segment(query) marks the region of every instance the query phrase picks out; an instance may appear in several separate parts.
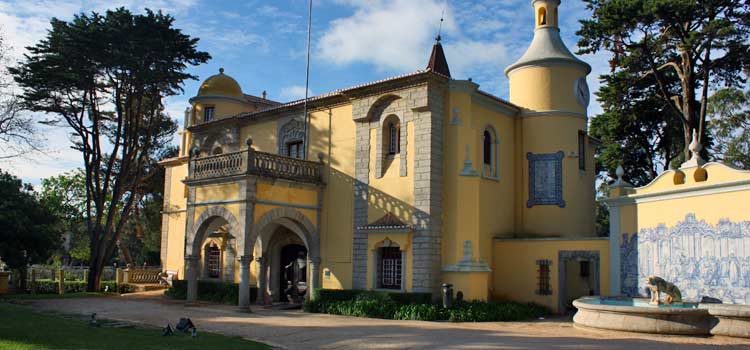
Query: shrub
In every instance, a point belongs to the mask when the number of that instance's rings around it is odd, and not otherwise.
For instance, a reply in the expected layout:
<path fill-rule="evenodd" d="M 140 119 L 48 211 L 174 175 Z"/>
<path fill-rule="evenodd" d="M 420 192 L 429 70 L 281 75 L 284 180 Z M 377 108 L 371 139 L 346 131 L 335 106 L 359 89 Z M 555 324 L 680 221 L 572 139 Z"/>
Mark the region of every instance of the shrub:
<path fill-rule="evenodd" d="M 37 280 L 36 282 L 35 293 L 40 294 L 58 294 L 59 290 L 59 281 L 45 280 Z M 102 281 L 100 284 L 100 291 L 103 292 L 106 290 L 113 292 L 117 291 L 122 294 L 126 293 L 130 293 L 134 291 L 132 286 L 124 284 L 118 287 L 114 281 Z M 85 292 L 87 284 L 85 281 L 64 281 L 65 293 L 78 293 Z"/>
<path fill-rule="evenodd" d="M 239 285 L 235 283 L 225 282 L 203 281 L 198 281 L 198 300 L 218 303 L 231 304 L 236 304 L 239 298 Z M 174 280 L 171 287 L 164 294 L 174 299 L 184 300 L 187 299 L 187 280 Z M 255 300 L 257 297 L 257 288 L 251 286 L 250 291 L 250 300 Z"/>
<path fill-rule="evenodd" d="M 451 307 L 446 309 L 436 304 L 430 302 L 430 295 L 426 293 L 408 293 L 404 294 L 374 291 L 344 290 L 336 291 L 322 289 L 315 291 L 316 299 L 305 303 L 304 310 L 308 312 L 319 313 L 324 313 L 362 317 L 408 320 L 470 322 L 505 321 L 513 321 L 530 319 L 548 315 L 552 312 L 545 307 L 533 303 L 527 304 L 507 302 L 457 301 Z"/>

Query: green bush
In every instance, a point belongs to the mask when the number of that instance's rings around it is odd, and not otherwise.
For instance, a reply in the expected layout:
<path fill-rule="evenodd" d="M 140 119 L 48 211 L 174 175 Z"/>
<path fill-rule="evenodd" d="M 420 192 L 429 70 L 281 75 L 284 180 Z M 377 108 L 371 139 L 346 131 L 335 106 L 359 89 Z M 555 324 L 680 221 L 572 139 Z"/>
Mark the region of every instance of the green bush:
<path fill-rule="evenodd" d="M 59 294 L 59 281 L 45 280 L 38 280 L 35 282 L 36 286 L 34 292 L 38 294 Z M 132 286 L 122 284 L 118 290 L 116 283 L 113 281 L 102 281 L 100 284 L 100 291 L 102 292 L 109 287 L 108 291 L 113 292 L 117 291 L 122 294 L 126 293 L 130 293 L 134 291 Z M 83 281 L 64 281 L 65 293 L 78 293 L 85 292 L 87 283 Z"/>
<path fill-rule="evenodd" d="M 237 304 L 239 297 L 239 285 L 235 283 L 225 282 L 202 281 L 198 281 L 198 300 L 218 303 L 231 304 Z M 183 300 L 187 299 L 187 280 L 174 280 L 171 287 L 164 294 L 174 299 L 178 299 Z M 250 291 L 250 300 L 255 300 L 257 297 L 257 288 L 251 286 Z"/>
<path fill-rule="evenodd" d="M 371 291 L 349 290 L 328 290 L 322 289 L 315 291 L 316 299 L 305 303 L 304 310 L 308 312 L 333 314 L 362 317 L 407 320 L 470 322 L 505 321 L 513 321 L 531 319 L 551 314 L 550 310 L 545 307 L 535 304 L 526 304 L 509 302 L 456 301 L 452 307 L 446 309 L 437 304 L 431 303 L 430 295 L 425 293 L 395 293 Z"/>

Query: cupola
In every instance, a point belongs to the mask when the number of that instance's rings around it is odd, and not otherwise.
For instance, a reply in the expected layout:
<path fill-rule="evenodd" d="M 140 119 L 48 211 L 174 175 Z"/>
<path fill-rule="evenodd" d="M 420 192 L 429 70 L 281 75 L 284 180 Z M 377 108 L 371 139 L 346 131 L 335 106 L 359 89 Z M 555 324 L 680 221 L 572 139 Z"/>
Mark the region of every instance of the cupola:
<path fill-rule="evenodd" d="M 214 75 L 206 79 L 201 85 L 198 92 L 198 96 L 218 96 L 227 97 L 244 98 L 244 96 L 241 88 L 237 81 L 224 73 L 224 68 L 219 68 L 219 74 Z"/>
<path fill-rule="evenodd" d="M 506 76 L 508 76 L 518 69 L 531 66 L 571 65 L 578 66 L 585 71 L 586 76 L 591 72 L 591 67 L 571 53 L 562 40 L 560 34 L 560 30 L 558 26 L 558 8 L 560 4 L 560 0 L 532 0 L 532 5 L 535 12 L 535 33 L 531 44 L 523 56 L 516 62 L 505 69 Z"/>

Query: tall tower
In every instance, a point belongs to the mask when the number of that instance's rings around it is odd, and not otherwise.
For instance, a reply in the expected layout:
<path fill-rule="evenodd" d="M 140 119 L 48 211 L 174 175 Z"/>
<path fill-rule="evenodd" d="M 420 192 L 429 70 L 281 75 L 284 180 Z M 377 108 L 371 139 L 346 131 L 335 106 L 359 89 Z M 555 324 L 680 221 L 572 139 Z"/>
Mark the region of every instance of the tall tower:
<path fill-rule="evenodd" d="M 533 0 L 535 29 L 533 41 L 523 56 L 504 71 L 510 82 L 510 101 L 524 109 L 516 125 L 516 149 L 520 151 L 516 163 L 518 184 L 517 200 L 516 229 L 521 234 L 548 236 L 594 236 L 595 206 L 593 148 L 587 135 L 587 109 L 590 97 L 586 77 L 591 71 L 591 67 L 573 55 L 564 44 L 560 36 L 558 9 L 560 0 Z"/>

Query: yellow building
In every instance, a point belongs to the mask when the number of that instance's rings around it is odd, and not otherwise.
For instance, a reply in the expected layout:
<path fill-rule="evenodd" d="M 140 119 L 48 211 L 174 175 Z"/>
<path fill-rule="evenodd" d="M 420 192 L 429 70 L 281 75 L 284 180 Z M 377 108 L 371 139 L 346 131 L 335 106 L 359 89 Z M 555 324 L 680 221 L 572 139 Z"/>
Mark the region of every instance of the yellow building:
<path fill-rule="evenodd" d="M 560 311 L 572 297 L 609 292 L 608 240 L 595 237 L 594 141 L 587 136 L 588 75 L 592 69 L 564 47 L 557 24 L 559 0 L 532 0 L 536 27 L 533 42 L 521 59 L 505 70 L 510 82 L 510 102 L 480 90 L 478 83 L 452 78 L 438 36 L 426 69 L 297 101 L 281 103 L 243 93 L 236 81 L 222 71 L 204 81 L 186 113 L 179 157 L 162 162 L 167 169 L 162 241 L 162 265 L 188 282 L 188 301 L 195 300 L 198 279 L 232 281 L 240 284 L 239 307 L 248 307 L 250 285 L 259 287 L 259 303 L 285 300 L 290 268 L 299 257 L 305 272 L 304 285 L 309 288 L 369 289 L 438 294 L 441 283 L 450 283 L 467 299 L 509 299 L 538 302 Z"/>

